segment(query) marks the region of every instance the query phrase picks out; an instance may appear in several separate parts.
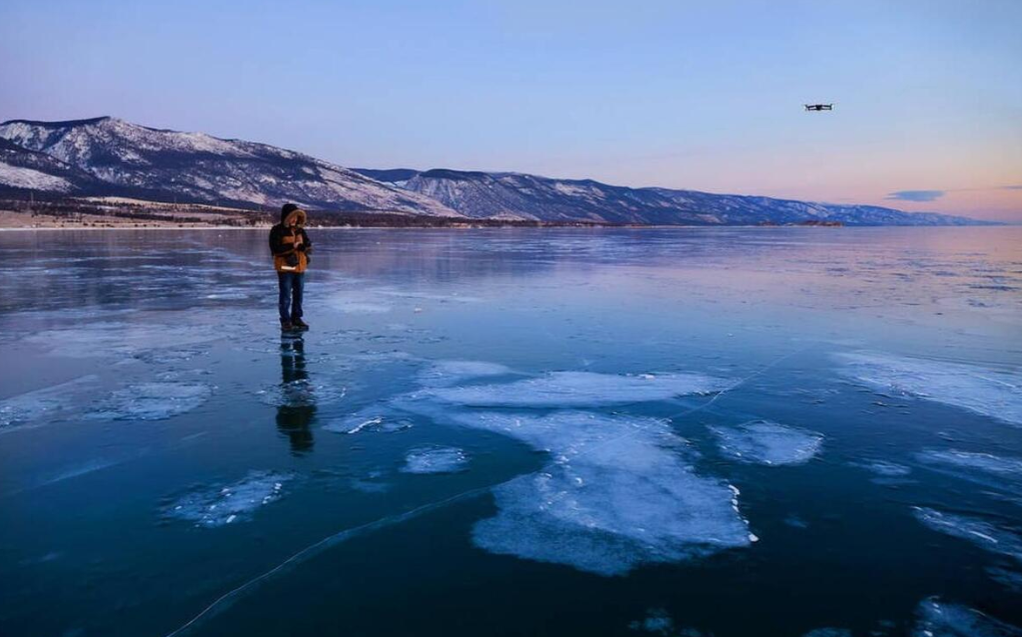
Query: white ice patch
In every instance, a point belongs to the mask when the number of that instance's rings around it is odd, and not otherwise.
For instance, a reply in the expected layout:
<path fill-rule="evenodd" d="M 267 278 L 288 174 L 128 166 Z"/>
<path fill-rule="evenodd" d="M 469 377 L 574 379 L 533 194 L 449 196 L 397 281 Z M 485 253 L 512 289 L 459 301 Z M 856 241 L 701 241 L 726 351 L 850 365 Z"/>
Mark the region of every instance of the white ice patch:
<path fill-rule="evenodd" d="M 932 465 L 974 471 L 994 477 L 999 477 L 1014 480 L 1022 479 L 1022 459 L 998 456 L 986 453 L 969 452 L 956 450 L 939 450 L 929 449 L 918 453 L 917 457 L 922 461 Z"/>
<path fill-rule="evenodd" d="M 994 493 L 1011 501 L 1022 504 L 1022 458 L 1006 457 L 985 453 L 961 451 L 952 449 L 946 450 L 929 449 L 915 454 L 928 468 L 982 485 Z"/>
<path fill-rule="evenodd" d="M 583 407 L 667 400 L 681 395 L 704 394 L 726 390 L 733 382 L 704 375 L 682 373 L 632 376 L 579 372 L 552 372 L 541 377 L 509 383 L 433 389 L 430 395 L 442 401 L 474 407 Z"/>
<path fill-rule="evenodd" d="M 421 384 L 430 387 L 445 387 L 469 380 L 486 377 L 501 376 L 513 373 L 511 369 L 501 364 L 479 361 L 449 360 L 445 361 L 438 361 L 422 371 L 419 378 Z"/>
<path fill-rule="evenodd" d="M 463 450 L 453 447 L 424 447 L 411 450 L 406 456 L 405 463 L 401 470 L 403 473 L 426 474 L 452 473 L 462 471 L 467 468 L 468 458 Z"/>
<path fill-rule="evenodd" d="M 923 507 L 913 507 L 913 513 L 918 520 L 932 530 L 969 541 L 984 549 L 1010 557 L 1022 563 L 1022 537 L 1010 530 L 975 517 L 946 513 Z"/>
<path fill-rule="evenodd" d="M 552 455 L 554 461 L 546 470 L 516 478 L 493 489 L 499 511 L 495 517 L 481 521 L 473 529 L 474 543 L 489 551 L 544 562 L 556 563 L 607 576 L 624 574 L 643 563 L 678 561 L 733 547 L 747 546 L 752 540 L 746 521 L 738 513 L 736 491 L 724 481 L 698 475 L 686 457 L 695 456 L 684 440 L 673 434 L 668 423 L 657 419 L 599 415 L 581 412 L 561 412 L 545 416 L 485 413 L 453 414 L 450 419 L 463 425 L 511 436 Z"/>
<path fill-rule="evenodd" d="M 154 382 L 132 385 L 113 392 L 101 407 L 89 414 L 89 418 L 121 420 L 158 420 L 170 418 L 190 411 L 200 406 L 211 396 L 212 390 L 206 384 L 177 382 Z"/>
<path fill-rule="evenodd" d="M 1022 637 L 1022 630 L 999 621 L 971 608 L 955 604 L 945 603 L 934 597 L 921 601 L 917 609 L 917 619 L 912 633 L 912 637 Z"/>
<path fill-rule="evenodd" d="M 21 394 L 0 401 L 0 432 L 10 428 L 24 425 L 35 426 L 58 416 L 71 405 L 92 392 L 98 377 L 90 374 L 58 385 Z"/>
<path fill-rule="evenodd" d="M 911 468 L 903 465 L 887 461 L 879 460 L 869 460 L 867 461 L 853 462 L 849 465 L 863 469 L 883 478 L 898 478 L 906 476 L 911 473 Z"/>
<path fill-rule="evenodd" d="M 632 631 L 665 637 L 702 637 L 703 633 L 694 629 L 685 629 L 680 631 L 676 628 L 675 621 L 667 611 L 661 608 L 654 608 L 648 610 L 644 619 L 630 622 L 628 626 Z"/>
<path fill-rule="evenodd" d="M 717 438 L 718 445 L 722 452 L 742 462 L 772 465 L 791 465 L 805 463 L 819 452 L 823 443 L 823 436 L 817 433 L 768 421 L 753 421 L 735 426 L 718 426 L 709 428 Z"/>
<path fill-rule="evenodd" d="M 909 395 L 958 407 L 1008 423 L 1022 426 L 1022 373 L 991 369 L 979 366 L 873 353 L 852 353 L 838 355 L 845 364 L 843 372 L 869 387 L 880 392 Z"/>
<path fill-rule="evenodd" d="M 189 493 L 164 509 L 164 514 L 169 517 L 189 521 L 200 527 L 217 527 L 250 520 L 256 509 L 281 499 L 283 492 L 283 486 L 291 477 L 287 475 L 267 472 L 251 472 L 244 479 L 230 485 L 206 488 Z"/>

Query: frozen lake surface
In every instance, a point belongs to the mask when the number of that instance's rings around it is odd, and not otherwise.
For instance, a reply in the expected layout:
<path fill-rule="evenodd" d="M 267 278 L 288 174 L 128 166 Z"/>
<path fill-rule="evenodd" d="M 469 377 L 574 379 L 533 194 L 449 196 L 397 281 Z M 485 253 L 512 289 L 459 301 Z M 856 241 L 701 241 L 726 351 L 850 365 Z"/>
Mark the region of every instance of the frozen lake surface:
<path fill-rule="evenodd" d="M 1022 228 L 740 229 L 616 230 L 310 230 L 316 249 L 307 281 L 307 334 L 282 337 L 276 327 L 276 286 L 262 230 L 0 232 L 0 346 L 0 632 L 4 637 L 144 635 L 641 635 L 679 636 L 1018 635 L 1022 620 Z"/>

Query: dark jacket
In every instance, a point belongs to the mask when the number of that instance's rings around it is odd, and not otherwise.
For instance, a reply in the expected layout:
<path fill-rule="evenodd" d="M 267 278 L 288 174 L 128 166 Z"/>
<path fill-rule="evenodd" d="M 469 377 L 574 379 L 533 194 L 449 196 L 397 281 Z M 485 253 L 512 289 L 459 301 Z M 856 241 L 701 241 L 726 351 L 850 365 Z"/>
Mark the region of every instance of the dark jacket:
<path fill-rule="evenodd" d="M 306 219 L 306 214 L 301 208 L 287 213 L 282 213 L 281 222 L 271 228 L 269 236 L 269 245 L 274 261 L 275 270 L 279 272 L 303 273 L 307 268 L 312 245 L 303 227 Z M 293 216 L 298 224 L 293 228 L 288 224 Z"/>

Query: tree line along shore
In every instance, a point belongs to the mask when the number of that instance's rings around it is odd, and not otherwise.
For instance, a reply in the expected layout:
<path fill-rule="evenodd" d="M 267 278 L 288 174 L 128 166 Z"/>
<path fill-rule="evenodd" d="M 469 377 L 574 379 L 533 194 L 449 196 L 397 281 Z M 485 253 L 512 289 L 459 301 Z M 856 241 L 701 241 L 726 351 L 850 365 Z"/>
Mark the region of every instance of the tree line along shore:
<path fill-rule="evenodd" d="M 279 219 L 277 210 L 241 208 L 208 204 L 153 202 L 110 198 L 96 199 L 55 199 L 41 200 L 29 199 L 0 199 L 0 228 L 12 229 L 81 228 L 189 228 L 202 227 L 231 228 L 260 228 L 272 226 Z M 462 228 L 513 227 L 531 228 L 546 227 L 649 227 L 639 224 L 613 224 L 605 222 L 571 221 L 564 222 L 512 219 L 442 217 L 378 211 L 310 211 L 313 227 Z M 812 221 L 798 224 L 804 226 L 842 226 L 840 222 Z M 776 226 L 780 224 L 765 221 L 761 226 Z"/>

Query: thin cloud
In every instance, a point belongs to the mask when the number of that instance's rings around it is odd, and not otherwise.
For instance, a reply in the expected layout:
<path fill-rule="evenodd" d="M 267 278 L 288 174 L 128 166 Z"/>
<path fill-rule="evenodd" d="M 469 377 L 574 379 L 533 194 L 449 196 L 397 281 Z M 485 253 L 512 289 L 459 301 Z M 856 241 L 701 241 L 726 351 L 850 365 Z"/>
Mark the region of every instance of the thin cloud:
<path fill-rule="evenodd" d="M 918 202 L 929 202 L 937 200 L 945 195 L 947 191 L 941 190 L 903 190 L 889 193 L 886 200 L 894 200 Z"/>

